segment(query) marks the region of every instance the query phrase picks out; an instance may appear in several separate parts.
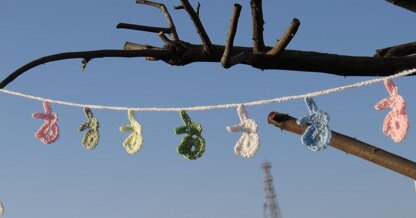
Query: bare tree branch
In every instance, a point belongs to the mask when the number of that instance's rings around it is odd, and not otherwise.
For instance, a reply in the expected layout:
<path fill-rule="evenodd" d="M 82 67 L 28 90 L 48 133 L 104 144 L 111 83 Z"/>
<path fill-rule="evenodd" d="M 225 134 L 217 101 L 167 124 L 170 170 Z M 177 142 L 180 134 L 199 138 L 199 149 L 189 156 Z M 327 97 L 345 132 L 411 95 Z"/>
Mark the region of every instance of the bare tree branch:
<path fill-rule="evenodd" d="M 408 43 L 394 46 L 381 49 L 378 49 L 376 52 L 375 57 L 391 57 L 406 56 L 416 54 L 416 42 L 410 42 L 412 43 Z"/>
<path fill-rule="evenodd" d="M 196 13 L 199 17 L 200 11 L 200 9 L 201 5 L 199 1 L 198 2 L 196 12 Z M 178 5 L 180 6 L 174 6 L 175 11 L 176 10 L 181 10 L 186 8 L 182 5 Z"/>
<path fill-rule="evenodd" d="M 332 138 L 330 144 L 333 147 L 340 150 L 364 159 L 379 165 L 416 180 L 416 163 L 407 159 L 391 153 L 379 148 L 358 140 L 348 136 L 332 131 Z M 296 123 L 296 119 L 286 114 L 282 114 L 277 112 L 271 112 L 268 117 L 268 122 L 273 125 L 283 130 L 289 131 L 298 134 L 303 134 L 307 127 L 307 125 L 299 125 Z"/>
<path fill-rule="evenodd" d="M 262 0 L 251 0 L 250 2 L 252 14 L 252 27 L 253 29 L 252 34 L 253 46 L 253 50 L 255 54 L 260 54 L 264 52 L 265 48 L 264 39 L 263 40 L 264 22 L 262 6 Z"/>
<path fill-rule="evenodd" d="M 249 58 L 253 57 L 252 54 L 244 52 L 242 52 L 236 55 L 232 56 L 229 62 L 229 67 L 233 67 L 232 66 L 246 62 Z"/>
<path fill-rule="evenodd" d="M 167 47 L 173 46 L 172 45 L 172 41 L 168 38 L 167 37 L 162 31 L 158 33 L 158 34 L 160 38 L 164 43 Z"/>
<path fill-rule="evenodd" d="M 176 10 L 180 10 L 185 9 L 183 5 L 177 5 L 179 6 L 174 6 L 172 7 Z"/>
<path fill-rule="evenodd" d="M 141 57 L 156 56 L 161 59 L 166 58 L 170 55 L 167 51 L 160 49 L 144 49 L 140 50 L 101 50 L 78 52 L 71 52 L 61 53 L 43 57 L 35 60 L 21 67 L 8 76 L 2 81 L 0 83 L 0 88 L 3 88 L 19 76 L 25 72 L 37 66 L 47 63 L 61 60 L 81 58 L 82 60 L 86 60 L 86 62 L 90 61 L 91 59 L 109 57 L 126 57 L 124 58 Z"/>
<path fill-rule="evenodd" d="M 148 45 L 139 44 L 128 42 L 126 42 L 123 49 L 126 50 L 136 50 L 136 51 L 152 49 L 153 50 L 158 50 L 162 51 L 167 49 L 165 49 Z M 159 58 L 148 56 L 149 57 L 145 57 L 145 59 L 151 61 L 155 61 L 160 60 Z"/>
<path fill-rule="evenodd" d="M 160 9 L 164 15 L 167 22 L 169 26 L 170 31 L 170 35 L 173 41 L 179 41 L 179 37 L 176 31 L 176 28 L 174 23 L 169 12 L 164 4 L 158 3 L 153 2 L 144 0 L 136 0 L 136 3 L 141 4 L 143 4 L 155 7 Z"/>
<path fill-rule="evenodd" d="M 300 25 L 300 21 L 296 18 L 294 18 L 284 34 L 278 41 L 276 44 L 267 54 L 272 55 L 276 55 L 280 54 L 280 52 L 284 50 L 291 41 L 292 39 L 295 35 Z"/>
<path fill-rule="evenodd" d="M 414 0 L 387 0 L 387 2 L 391 3 L 397 6 L 407 9 L 411 11 L 416 12 L 416 1 Z"/>
<path fill-rule="evenodd" d="M 252 47 L 244 47 L 234 46 L 231 52 L 231 57 L 230 64 L 235 62 L 252 66 L 259 69 L 276 69 L 325 73 L 342 76 L 390 76 L 400 71 L 409 69 L 416 68 L 416 57 L 411 56 L 407 57 L 365 57 L 341 55 L 313 52 L 309 51 L 283 50 L 279 56 L 267 55 L 262 55 L 260 61 L 257 54 L 253 54 Z M 109 57 L 146 57 L 151 60 L 161 60 L 172 65 L 184 65 L 196 62 L 220 62 L 226 46 L 217 45 L 213 45 L 215 53 L 208 54 L 203 51 L 203 45 L 196 45 L 180 41 L 180 43 L 175 43 L 175 46 L 167 49 L 157 48 L 151 46 L 139 45 L 135 47 L 133 43 L 126 43 L 125 47 L 126 51 L 122 50 L 104 50 L 77 52 L 71 52 L 55 54 L 37 59 L 21 67 L 12 73 L 0 83 L 0 88 L 4 88 L 8 84 L 25 72 L 35 67 L 46 63 L 60 60 L 82 58 L 91 59 Z"/>
<path fill-rule="evenodd" d="M 119 23 L 116 27 L 116 28 L 121 29 L 126 29 L 142 31 L 158 33 L 161 32 L 170 34 L 171 30 L 170 28 L 157 27 L 140 25 L 139 25 L 123 23 Z"/>
<path fill-rule="evenodd" d="M 238 23 L 239 18 L 242 7 L 242 6 L 238 4 L 234 4 L 234 8 L 233 13 L 231 20 L 231 22 L 227 36 L 225 48 L 223 55 L 221 59 L 222 66 L 225 68 L 229 68 L 230 66 L 230 55 L 233 45 L 235 35 L 236 35 Z"/>
<path fill-rule="evenodd" d="M 212 44 L 210 39 L 204 28 L 202 23 L 198 15 L 190 4 L 188 0 L 181 0 L 182 5 L 185 9 L 189 15 L 194 24 L 195 27 L 200 37 L 203 44 L 203 50 L 207 53 L 209 54 L 212 53 Z"/>
<path fill-rule="evenodd" d="M 196 13 L 199 17 L 200 14 L 200 11 L 201 5 L 199 1 L 198 2 L 196 12 Z"/>
<path fill-rule="evenodd" d="M 158 49 L 162 50 L 162 48 L 158 48 L 153 46 L 148 45 L 138 44 L 130 42 L 126 42 L 123 49 L 126 50 L 141 50 L 154 49 Z"/>
<path fill-rule="evenodd" d="M 135 25 L 138 29 L 153 32 L 159 31 L 159 36 L 167 47 L 162 48 L 126 42 L 123 50 L 105 50 L 61 53 L 39 58 L 21 67 L 13 72 L 0 83 L 0 88 L 3 88 L 19 76 L 34 67 L 50 62 L 68 59 L 81 58 L 85 64 L 92 59 L 106 57 L 144 57 L 148 60 L 161 60 L 172 65 L 184 65 L 196 62 L 221 62 L 222 56 L 224 66 L 230 67 L 236 64 L 244 64 L 260 69 L 277 69 L 299 71 L 318 72 L 344 76 L 389 76 L 403 70 L 416 68 L 416 56 L 400 57 L 388 57 L 392 53 L 397 55 L 413 51 L 414 43 L 388 48 L 388 52 L 382 52 L 384 57 L 364 57 L 330 54 L 306 51 L 284 50 L 285 46 L 296 31 L 299 21 L 295 19 L 284 36 L 274 48 L 264 46 L 263 37 L 263 25 L 262 0 L 251 0 L 251 6 L 253 18 L 253 47 L 242 47 L 233 45 L 233 40 L 237 27 L 237 10 L 234 14 L 226 46 L 211 44 L 210 40 L 205 31 L 199 18 L 187 0 L 181 0 L 183 7 L 190 15 L 203 42 L 201 46 L 179 40 L 174 23 L 166 7 L 162 4 L 144 0 L 136 0 L 137 3 L 159 8 L 163 12 L 170 28 L 152 27 Z M 134 25 L 126 24 L 120 24 L 119 27 L 133 27 Z M 169 29 L 172 40 L 164 35 Z M 264 50 L 273 51 L 265 55 Z M 280 55 L 274 55 L 280 51 Z"/>

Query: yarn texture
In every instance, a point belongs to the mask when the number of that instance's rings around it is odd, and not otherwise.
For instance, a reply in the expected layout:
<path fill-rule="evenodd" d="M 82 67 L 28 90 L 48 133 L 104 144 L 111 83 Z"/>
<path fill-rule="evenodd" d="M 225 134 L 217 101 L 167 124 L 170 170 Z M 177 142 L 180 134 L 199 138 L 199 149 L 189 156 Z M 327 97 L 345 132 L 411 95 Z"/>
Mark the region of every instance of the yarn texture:
<path fill-rule="evenodd" d="M 399 143 L 403 141 L 406 137 L 409 127 L 409 123 L 407 114 L 406 109 L 406 103 L 402 96 L 399 94 L 397 86 L 390 79 L 386 79 L 384 82 L 386 88 L 390 96 L 380 101 L 375 105 L 375 110 L 390 109 L 392 110 L 386 115 L 383 125 L 383 130 L 384 134 L 391 137 L 395 143 Z"/>
<path fill-rule="evenodd" d="M 57 123 L 58 119 L 58 115 L 56 113 L 52 112 L 52 109 L 49 102 L 44 100 L 43 104 L 44 110 L 45 113 L 37 112 L 33 113 L 31 117 L 38 119 L 43 119 L 44 123 L 40 128 L 35 134 L 35 137 L 45 144 L 50 144 L 55 142 L 59 137 L 59 133 L 60 133 L 58 124 Z"/>
<path fill-rule="evenodd" d="M 89 129 L 87 133 L 85 134 L 83 138 L 82 143 L 88 150 L 93 150 L 96 146 L 98 144 L 100 135 L 99 134 L 99 123 L 97 119 L 94 116 L 91 110 L 91 109 L 86 107 L 84 109 L 87 119 L 88 120 L 79 127 L 79 131 L 83 131 L 87 129 Z"/>
<path fill-rule="evenodd" d="M 205 139 L 201 136 L 202 130 L 202 125 L 196 122 L 192 122 L 186 111 L 181 111 L 180 114 L 183 121 L 185 125 L 178 127 L 174 130 L 175 134 L 187 134 L 180 143 L 177 148 L 177 152 L 182 155 L 187 159 L 192 160 L 196 159 L 202 156 L 205 151 Z"/>
<path fill-rule="evenodd" d="M 234 148 L 235 153 L 239 155 L 244 157 L 249 158 L 255 155 L 259 148 L 260 144 L 260 140 L 257 132 L 258 128 L 257 123 L 253 120 L 248 118 L 248 115 L 243 104 L 238 106 L 237 111 L 240 120 L 240 124 L 233 126 L 227 126 L 226 128 L 228 132 L 242 132 L 242 136 L 240 138 L 237 142 Z"/>
<path fill-rule="evenodd" d="M 132 132 L 125 140 L 123 144 L 124 147 L 128 153 L 132 155 L 139 151 L 142 145 L 143 141 L 142 132 L 142 128 L 140 124 L 136 119 L 135 116 L 134 111 L 130 110 L 128 112 L 128 119 L 130 120 L 130 124 L 126 125 L 120 127 L 120 131 L 123 132 Z"/>
<path fill-rule="evenodd" d="M 411 75 L 416 73 L 416 68 L 405 70 L 393 75 L 387 77 L 379 78 L 363 81 L 356 83 L 338 87 L 317 91 L 298 95 L 294 95 L 253 101 L 249 102 L 237 103 L 232 103 L 216 105 L 195 106 L 179 107 L 135 107 L 117 106 L 105 105 L 83 104 L 78 103 L 59 100 L 46 99 L 46 98 L 9 90 L 5 89 L 0 89 L 0 92 L 7 94 L 21 97 L 38 101 L 43 101 L 47 100 L 52 103 L 57 104 L 83 108 L 87 107 L 93 109 L 107 110 L 126 111 L 131 110 L 135 111 L 170 112 L 179 112 L 183 110 L 190 111 L 199 111 L 219 109 L 237 108 L 240 104 L 244 104 L 246 106 L 255 106 L 268 104 L 275 103 L 279 103 L 293 100 L 302 99 L 309 97 L 315 97 L 348 90 L 351 89 L 375 84 L 376 83 L 382 82 L 386 79 L 392 79 L 406 76 Z"/>
<path fill-rule="evenodd" d="M 305 102 L 309 110 L 309 114 L 299 118 L 297 121 L 298 124 L 310 124 L 305 131 L 302 136 L 301 140 L 303 144 L 307 146 L 310 150 L 315 151 L 320 151 L 326 148 L 329 143 L 331 139 L 331 132 L 328 125 L 330 119 L 328 114 L 318 109 L 317 105 L 312 98 L 305 98 Z"/>

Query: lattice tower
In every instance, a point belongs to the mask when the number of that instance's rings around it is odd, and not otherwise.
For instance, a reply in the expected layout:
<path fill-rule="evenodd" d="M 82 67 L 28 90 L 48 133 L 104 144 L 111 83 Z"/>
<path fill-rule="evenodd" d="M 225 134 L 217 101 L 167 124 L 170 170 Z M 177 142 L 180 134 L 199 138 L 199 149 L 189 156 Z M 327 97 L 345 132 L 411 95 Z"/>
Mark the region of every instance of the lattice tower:
<path fill-rule="evenodd" d="M 265 187 L 265 192 L 266 196 L 264 206 L 264 218 L 282 218 L 281 215 L 273 185 L 273 179 L 270 171 L 271 167 L 271 166 L 270 162 L 266 161 L 266 162 L 262 164 L 262 168 L 264 171 L 265 175 L 264 179 Z"/>

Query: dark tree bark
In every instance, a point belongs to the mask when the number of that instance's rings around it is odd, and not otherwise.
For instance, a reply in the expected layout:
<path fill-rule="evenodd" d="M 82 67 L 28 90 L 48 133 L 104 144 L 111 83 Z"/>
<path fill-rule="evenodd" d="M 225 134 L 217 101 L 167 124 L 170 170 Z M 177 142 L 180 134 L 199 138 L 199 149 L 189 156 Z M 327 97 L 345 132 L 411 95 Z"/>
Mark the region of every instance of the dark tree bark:
<path fill-rule="evenodd" d="M 259 60 L 258 55 L 254 55 L 251 47 L 240 47 L 234 46 L 230 56 L 236 56 L 244 54 L 238 63 L 248 65 L 262 70 L 269 69 L 276 69 L 325 73 L 342 76 L 390 76 L 400 71 L 412 68 L 416 68 L 416 57 L 365 57 L 341 55 L 314 52 L 308 51 L 286 50 L 282 51 L 278 56 L 272 55 L 263 55 Z M 151 60 L 161 60 L 172 65 L 185 65 L 196 62 L 220 62 L 224 51 L 225 47 L 220 45 L 212 45 L 215 51 L 209 54 L 205 53 L 202 45 L 195 45 L 182 42 L 169 48 L 158 48 L 150 46 L 143 46 L 139 49 L 131 46 L 131 43 L 127 43 L 125 49 L 134 49 L 132 50 L 105 50 L 61 53 L 40 58 L 25 65 L 13 72 L 0 83 L 0 88 L 4 88 L 22 74 L 35 67 L 50 62 L 68 59 L 86 59 L 91 60 L 95 58 L 114 57 L 147 57 Z"/>
<path fill-rule="evenodd" d="M 400 7 L 407 9 L 411 11 L 416 12 L 416 2 L 413 0 L 387 0 L 387 2 L 391 3 Z"/>
<path fill-rule="evenodd" d="M 416 42 L 410 42 L 412 43 L 407 43 L 399 45 L 389 47 L 382 49 L 378 49 L 376 52 L 375 58 L 376 57 L 395 57 L 406 56 L 416 54 Z"/>

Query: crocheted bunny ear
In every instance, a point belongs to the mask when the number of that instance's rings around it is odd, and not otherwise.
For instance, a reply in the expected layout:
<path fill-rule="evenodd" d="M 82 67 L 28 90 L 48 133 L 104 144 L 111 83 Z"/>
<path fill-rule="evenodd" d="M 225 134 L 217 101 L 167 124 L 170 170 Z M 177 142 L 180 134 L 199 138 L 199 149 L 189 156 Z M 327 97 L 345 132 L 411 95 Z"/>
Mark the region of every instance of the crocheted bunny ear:
<path fill-rule="evenodd" d="M 99 141 L 100 136 L 99 131 L 99 123 L 97 119 L 94 116 L 90 108 L 84 107 L 84 112 L 87 118 L 87 121 L 82 124 L 79 128 L 78 130 L 81 131 L 85 131 L 83 130 L 89 129 L 87 133 L 84 136 L 82 142 L 83 146 L 87 148 L 89 150 L 94 150 Z"/>
<path fill-rule="evenodd" d="M 376 110 L 388 109 L 392 109 L 386 116 L 383 123 L 383 133 L 388 136 L 392 138 L 394 142 L 399 143 L 404 140 L 407 134 L 409 126 L 408 116 L 406 110 L 406 103 L 402 96 L 399 94 L 397 86 L 390 79 L 386 79 L 384 82 L 386 88 L 390 96 L 381 100 L 374 106 Z"/>
<path fill-rule="evenodd" d="M 312 98 L 305 98 L 305 102 L 307 106 L 309 111 L 309 115 L 301 116 L 297 121 L 298 124 L 311 124 L 307 128 L 303 134 L 301 139 L 302 143 L 307 146 L 310 150 L 315 151 L 320 151 L 325 149 L 330 142 L 332 135 L 328 124 L 330 119 L 328 114 L 318 109 L 316 104 Z"/>
<path fill-rule="evenodd" d="M 391 96 L 397 95 L 398 94 L 398 90 L 397 87 L 393 81 L 394 80 L 389 79 L 385 79 L 384 82 L 384 84 L 388 92 Z"/>
<path fill-rule="evenodd" d="M 248 118 L 248 115 L 243 104 L 238 106 L 237 110 L 240 121 L 240 124 L 233 126 L 227 126 L 226 128 L 228 132 L 242 132 L 242 135 L 235 145 L 234 148 L 235 153 L 239 155 L 244 157 L 249 158 L 255 155 L 259 149 L 260 143 L 260 139 L 258 135 L 257 130 L 258 124 L 253 120 Z"/>
<path fill-rule="evenodd" d="M 310 113 L 311 114 L 316 113 L 318 112 L 318 108 L 314 100 L 312 99 L 314 98 L 305 98 L 305 102 L 307 106 Z"/>
<path fill-rule="evenodd" d="M 44 111 L 45 113 L 40 112 L 36 112 L 32 114 L 33 118 L 45 120 L 43 124 L 35 134 L 35 137 L 45 144 L 51 144 L 57 141 L 60 133 L 58 124 L 57 123 L 58 119 L 58 115 L 57 114 L 52 112 L 52 109 L 48 101 L 44 101 L 43 103 Z"/>
<path fill-rule="evenodd" d="M 141 148 L 143 141 L 142 132 L 142 128 L 139 122 L 136 120 L 134 112 L 130 109 L 128 112 L 128 119 L 130 120 L 130 124 L 125 125 L 120 127 L 120 131 L 125 132 L 131 132 L 131 133 L 125 140 L 123 144 L 124 147 L 128 153 L 132 155 L 139 151 Z"/>

